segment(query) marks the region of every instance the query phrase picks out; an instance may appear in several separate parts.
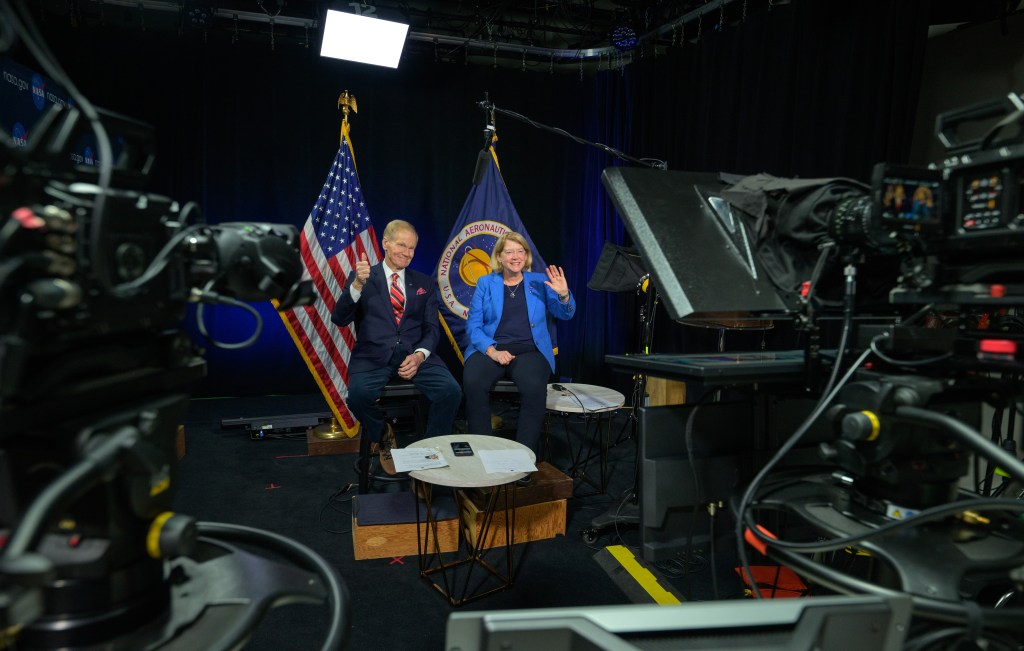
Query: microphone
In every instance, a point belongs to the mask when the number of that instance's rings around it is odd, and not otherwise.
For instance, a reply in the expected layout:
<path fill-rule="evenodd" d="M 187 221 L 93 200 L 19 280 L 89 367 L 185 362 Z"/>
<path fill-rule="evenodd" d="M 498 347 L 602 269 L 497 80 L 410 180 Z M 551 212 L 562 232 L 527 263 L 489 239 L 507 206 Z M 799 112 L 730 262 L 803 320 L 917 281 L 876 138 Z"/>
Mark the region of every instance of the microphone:
<path fill-rule="evenodd" d="M 576 403 L 580 406 L 582 413 L 587 414 L 588 410 L 586 406 L 578 396 L 571 390 L 562 384 L 552 383 L 552 388 L 563 393 L 571 396 Z"/>

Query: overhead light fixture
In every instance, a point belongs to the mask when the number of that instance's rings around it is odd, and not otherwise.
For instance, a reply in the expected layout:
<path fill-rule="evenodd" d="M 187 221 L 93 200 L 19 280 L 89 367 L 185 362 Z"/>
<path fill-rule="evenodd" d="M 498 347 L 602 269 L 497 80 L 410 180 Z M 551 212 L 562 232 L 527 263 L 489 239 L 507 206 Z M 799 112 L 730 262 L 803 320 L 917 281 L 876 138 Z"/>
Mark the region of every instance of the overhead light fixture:
<path fill-rule="evenodd" d="M 621 25 L 614 28 L 611 33 L 611 41 L 614 46 L 621 51 L 626 51 L 635 49 L 638 43 L 638 38 L 635 30 L 625 25 Z"/>
<path fill-rule="evenodd" d="M 397 68 L 408 30 L 410 25 L 328 9 L 325 22 L 321 52 L 322 56 Z"/>

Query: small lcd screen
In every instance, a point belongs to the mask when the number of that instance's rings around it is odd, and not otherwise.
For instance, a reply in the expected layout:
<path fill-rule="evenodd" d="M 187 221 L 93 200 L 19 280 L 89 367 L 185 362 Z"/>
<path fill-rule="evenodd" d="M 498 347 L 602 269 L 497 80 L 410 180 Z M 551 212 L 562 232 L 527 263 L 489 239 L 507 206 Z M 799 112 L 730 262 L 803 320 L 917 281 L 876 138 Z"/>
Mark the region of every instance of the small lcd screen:
<path fill-rule="evenodd" d="M 939 200 L 940 184 L 938 180 L 918 179 L 893 175 L 887 175 L 882 178 L 881 187 L 881 217 L 883 221 L 916 224 L 932 224 L 939 222 Z"/>

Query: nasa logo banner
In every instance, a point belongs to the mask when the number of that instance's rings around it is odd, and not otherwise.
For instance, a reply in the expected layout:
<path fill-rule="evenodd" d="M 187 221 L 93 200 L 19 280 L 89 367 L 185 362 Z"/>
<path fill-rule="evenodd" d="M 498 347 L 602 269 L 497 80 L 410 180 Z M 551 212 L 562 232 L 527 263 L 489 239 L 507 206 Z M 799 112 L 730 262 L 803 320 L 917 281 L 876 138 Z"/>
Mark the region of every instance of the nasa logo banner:
<path fill-rule="evenodd" d="M 532 251 L 532 270 L 542 270 L 546 266 L 517 213 L 499 170 L 493 147 L 484 154 L 489 160 L 479 182 L 473 185 L 439 259 L 435 274 L 441 306 L 440 320 L 460 361 L 464 361 L 462 352 L 468 345 L 465 334 L 465 323 L 479 277 L 491 273 L 491 258 L 495 244 L 499 237 L 510 231 L 517 232 L 524 236 Z"/>
<path fill-rule="evenodd" d="M 32 134 L 39 121 L 49 108 L 54 105 L 66 107 L 71 104 L 66 92 L 56 84 L 42 75 L 8 58 L 0 58 L 0 128 L 9 134 L 17 147 L 24 148 L 30 143 Z"/>

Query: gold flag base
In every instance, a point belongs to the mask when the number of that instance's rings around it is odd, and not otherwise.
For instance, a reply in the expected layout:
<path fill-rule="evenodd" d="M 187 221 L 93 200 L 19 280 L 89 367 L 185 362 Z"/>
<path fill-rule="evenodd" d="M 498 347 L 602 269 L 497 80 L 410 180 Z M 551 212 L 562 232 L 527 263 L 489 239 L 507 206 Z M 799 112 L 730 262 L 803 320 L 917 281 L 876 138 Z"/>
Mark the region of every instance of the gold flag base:
<path fill-rule="evenodd" d="M 338 427 L 335 421 L 307 429 L 307 452 L 309 456 L 344 454 L 358 454 L 361 439 L 358 435 L 359 431 L 358 427 L 351 437 Z"/>
<path fill-rule="evenodd" d="M 345 432 L 340 426 L 336 418 L 332 417 L 330 423 L 326 423 L 310 428 L 312 435 L 317 438 L 323 440 L 334 440 L 346 438 L 353 438 L 359 430 L 355 430 L 350 434 Z"/>

